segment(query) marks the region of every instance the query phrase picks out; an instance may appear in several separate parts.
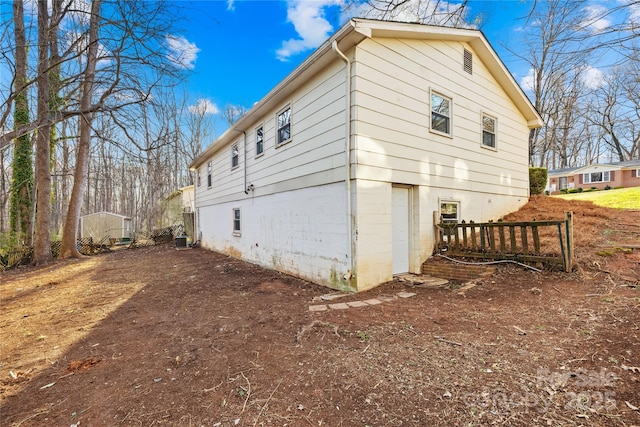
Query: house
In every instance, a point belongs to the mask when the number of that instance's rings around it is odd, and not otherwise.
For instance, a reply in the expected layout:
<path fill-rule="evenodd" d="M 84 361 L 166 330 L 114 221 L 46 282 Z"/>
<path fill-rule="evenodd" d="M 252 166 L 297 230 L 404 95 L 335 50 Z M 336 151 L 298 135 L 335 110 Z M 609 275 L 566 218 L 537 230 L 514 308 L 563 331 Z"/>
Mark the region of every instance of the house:
<path fill-rule="evenodd" d="M 184 214 L 194 212 L 194 185 L 189 185 L 174 191 L 162 201 L 161 227 L 169 227 L 178 224 L 184 224 Z"/>
<path fill-rule="evenodd" d="M 441 212 L 449 220 L 489 220 L 517 209 L 528 201 L 528 137 L 530 129 L 540 127 L 543 121 L 480 31 L 352 18 L 190 164 L 195 174 L 196 233 L 202 246 L 337 289 L 360 292 L 390 280 L 395 273 L 420 272 L 422 263 L 433 254 L 435 243 L 434 220 Z"/>
<path fill-rule="evenodd" d="M 133 236 L 132 219 L 128 217 L 114 213 L 104 211 L 81 216 L 79 224 L 79 234 L 80 238 L 91 238 L 95 241 L 100 241 L 106 238 L 113 240 L 129 239 Z"/>
<path fill-rule="evenodd" d="M 608 188 L 627 187 L 633 187 L 640 186 L 640 159 L 611 163 L 596 163 L 581 167 L 567 168 L 548 171 L 548 184 L 547 189 L 550 194 L 557 194 L 566 189 L 581 188 L 595 188 L 601 190 Z"/>

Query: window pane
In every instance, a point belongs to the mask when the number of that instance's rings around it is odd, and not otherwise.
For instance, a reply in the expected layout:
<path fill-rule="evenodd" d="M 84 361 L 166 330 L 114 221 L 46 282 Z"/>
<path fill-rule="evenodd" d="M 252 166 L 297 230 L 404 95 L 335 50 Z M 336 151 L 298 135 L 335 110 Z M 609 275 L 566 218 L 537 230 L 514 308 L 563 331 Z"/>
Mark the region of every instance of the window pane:
<path fill-rule="evenodd" d="M 441 217 L 444 222 L 450 222 L 458 220 L 458 203 L 441 203 Z"/>
<path fill-rule="evenodd" d="M 278 127 L 280 128 L 290 123 L 290 109 L 288 109 L 279 114 L 278 119 Z"/>
<path fill-rule="evenodd" d="M 256 154 L 261 154 L 263 151 L 263 128 L 261 127 L 257 129 L 256 134 Z"/>
<path fill-rule="evenodd" d="M 232 167 L 234 167 L 238 166 L 239 162 L 239 152 L 237 144 L 232 147 Z"/>
<path fill-rule="evenodd" d="M 234 217 L 233 226 L 233 230 L 236 231 L 240 231 L 240 209 L 234 209 L 233 212 Z"/>
<path fill-rule="evenodd" d="M 450 101 L 436 94 L 431 94 L 431 129 L 448 134 L 450 133 Z"/>
<path fill-rule="evenodd" d="M 446 99 L 436 94 L 432 94 L 431 99 L 431 108 L 432 112 L 440 113 L 440 114 L 448 117 L 450 112 L 449 100 Z"/>
<path fill-rule="evenodd" d="M 486 131 L 483 131 L 483 145 L 490 147 L 495 148 L 495 135 Z"/>
<path fill-rule="evenodd" d="M 434 112 L 433 114 L 432 112 L 432 129 L 441 132 L 445 133 L 449 133 L 449 118 L 438 114 Z"/>
<path fill-rule="evenodd" d="M 495 133 L 495 120 L 489 117 L 485 116 L 483 116 L 483 130 L 491 133 Z"/>
<path fill-rule="evenodd" d="M 290 139 L 291 136 L 290 131 L 290 120 L 291 110 L 292 109 L 288 108 L 279 114 L 277 119 L 278 125 L 278 143 L 284 142 Z"/>
<path fill-rule="evenodd" d="M 278 140 L 280 144 L 281 143 L 290 139 L 290 125 L 287 124 L 287 125 L 283 127 L 278 130 L 279 138 Z"/>

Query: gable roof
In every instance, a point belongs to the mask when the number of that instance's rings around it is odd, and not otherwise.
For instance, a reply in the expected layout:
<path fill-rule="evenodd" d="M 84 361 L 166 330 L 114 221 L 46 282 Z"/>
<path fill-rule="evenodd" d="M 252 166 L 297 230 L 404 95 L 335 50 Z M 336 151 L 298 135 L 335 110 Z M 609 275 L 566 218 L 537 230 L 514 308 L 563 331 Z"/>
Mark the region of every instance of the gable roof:
<path fill-rule="evenodd" d="M 116 217 L 120 218 L 124 220 L 131 220 L 131 217 L 126 216 L 111 212 L 105 211 L 99 211 L 101 212 L 96 212 L 88 214 L 82 215 L 81 218 L 88 218 L 94 216 L 100 216 L 104 217 L 107 216 Z"/>
<path fill-rule="evenodd" d="M 199 167 L 213 154 L 229 144 L 241 133 L 258 120 L 269 110 L 278 106 L 313 75 L 330 63 L 339 59 L 336 53 L 332 51 L 332 45 L 335 41 L 340 51 L 346 52 L 366 38 L 395 38 L 448 41 L 457 41 L 467 43 L 473 48 L 477 55 L 505 91 L 527 121 L 529 128 L 537 128 L 543 125 L 542 118 L 505 66 L 480 30 L 454 28 L 420 24 L 353 18 L 347 22 L 256 104 L 230 128 L 191 162 L 190 169 L 194 170 Z"/>
<path fill-rule="evenodd" d="M 605 171 L 610 170 L 631 169 L 640 168 L 640 160 L 636 159 L 634 160 L 629 160 L 620 162 L 604 163 L 594 163 L 579 167 L 566 168 L 547 171 L 549 177 L 556 176 L 566 176 L 602 170 Z"/>

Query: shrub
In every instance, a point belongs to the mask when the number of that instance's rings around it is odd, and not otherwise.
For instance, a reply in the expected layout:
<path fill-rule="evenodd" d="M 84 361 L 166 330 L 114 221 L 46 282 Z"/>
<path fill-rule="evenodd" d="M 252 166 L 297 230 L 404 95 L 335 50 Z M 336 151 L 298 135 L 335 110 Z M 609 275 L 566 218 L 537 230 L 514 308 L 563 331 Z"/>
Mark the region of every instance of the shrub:
<path fill-rule="evenodd" d="M 569 190 L 570 189 L 564 188 L 559 191 L 564 194 L 568 194 Z"/>
<path fill-rule="evenodd" d="M 550 194 L 551 193 L 547 190 L 545 190 L 544 193 L 544 195 L 549 196 Z"/>
<path fill-rule="evenodd" d="M 546 168 L 542 168 L 530 167 L 529 170 L 530 192 L 531 195 L 542 195 L 547 184 L 547 177 L 548 177 Z"/>
<path fill-rule="evenodd" d="M 583 192 L 583 188 L 579 187 L 578 189 L 578 193 L 582 193 Z"/>

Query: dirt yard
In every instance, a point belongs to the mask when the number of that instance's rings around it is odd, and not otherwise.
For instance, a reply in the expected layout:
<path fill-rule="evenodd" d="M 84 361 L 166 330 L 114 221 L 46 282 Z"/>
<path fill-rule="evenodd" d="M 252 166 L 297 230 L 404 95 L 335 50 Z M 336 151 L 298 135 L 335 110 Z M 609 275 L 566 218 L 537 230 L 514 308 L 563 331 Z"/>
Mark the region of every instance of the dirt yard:
<path fill-rule="evenodd" d="M 37 268 L 25 268 L 0 274 L 0 425 L 5 426 L 453 426 L 501 425 L 514 426 L 640 426 L 640 252 L 628 253 L 623 246 L 640 243 L 640 212 L 611 211 L 588 204 L 559 202 L 548 198 L 537 199 L 508 219 L 561 219 L 568 208 L 576 212 L 577 269 L 572 273 L 536 272 L 513 265 L 501 265 L 493 276 L 474 281 L 475 286 L 411 287 L 395 281 L 361 294 L 347 295 L 330 303 L 352 302 L 350 309 L 313 312 L 308 307 L 326 303 L 318 299 L 331 290 L 202 249 L 177 250 L 169 246 L 124 251 Z M 360 307 L 354 302 L 375 299 L 382 303 Z M 404 292 L 417 294 L 403 299 L 397 295 Z"/>

